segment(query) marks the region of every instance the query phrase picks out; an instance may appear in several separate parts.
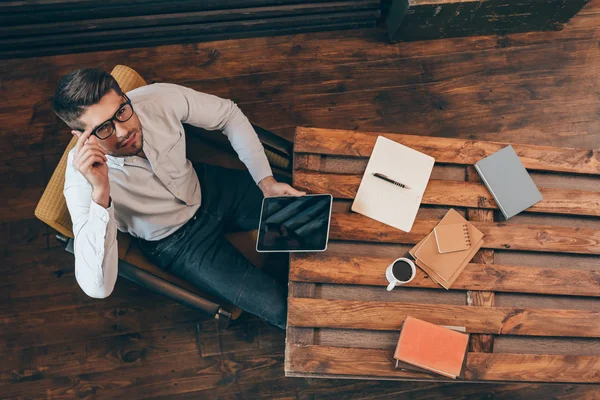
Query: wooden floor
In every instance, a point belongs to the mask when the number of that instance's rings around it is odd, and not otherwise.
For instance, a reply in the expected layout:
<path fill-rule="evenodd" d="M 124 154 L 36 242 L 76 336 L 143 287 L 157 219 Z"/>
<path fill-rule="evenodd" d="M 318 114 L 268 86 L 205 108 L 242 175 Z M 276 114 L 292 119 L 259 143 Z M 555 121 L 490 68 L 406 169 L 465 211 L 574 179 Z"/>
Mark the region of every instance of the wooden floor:
<path fill-rule="evenodd" d="M 291 139 L 296 125 L 469 138 L 572 147 L 599 148 L 600 138 L 600 0 L 593 0 L 563 31 L 388 45 L 382 30 L 323 33 L 114 51 L 19 60 L 0 61 L 0 138 L 1 176 L 0 242 L 3 246 L 0 265 L 0 398 L 163 398 L 167 399 L 200 398 L 348 398 L 589 399 L 600 398 L 600 388 L 589 385 L 502 385 L 405 383 L 284 378 L 283 368 L 284 334 L 246 315 L 229 330 L 218 333 L 213 323 L 198 313 L 121 279 L 111 297 L 101 301 L 87 298 L 75 284 L 72 257 L 64 252 L 47 227 L 33 218 L 33 210 L 71 134 L 52 113 L 49 101 L 59 77 L 76 68 L 99 66 L 109 70 L 116 64 L 126 64 L 138 70 L 147 81 L 173 82 L 235 100 L 253 122 Z"/>

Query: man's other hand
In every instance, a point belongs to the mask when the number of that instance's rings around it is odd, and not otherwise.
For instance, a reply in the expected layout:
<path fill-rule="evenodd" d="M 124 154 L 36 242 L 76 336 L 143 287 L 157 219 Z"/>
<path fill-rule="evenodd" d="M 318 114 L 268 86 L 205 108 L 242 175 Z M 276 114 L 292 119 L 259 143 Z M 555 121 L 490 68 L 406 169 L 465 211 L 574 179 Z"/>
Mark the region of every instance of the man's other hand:
<path fill-rule="evenodd" d="M 306 192 L 299 191 L 295 189 L 286 183 L 281 182 L 277 182 L 272 176 L 268 176 L 262 180 L 258 183 L 259 188 L 261 189 L 265 197 L 288 196 L 304 196 Z"/>

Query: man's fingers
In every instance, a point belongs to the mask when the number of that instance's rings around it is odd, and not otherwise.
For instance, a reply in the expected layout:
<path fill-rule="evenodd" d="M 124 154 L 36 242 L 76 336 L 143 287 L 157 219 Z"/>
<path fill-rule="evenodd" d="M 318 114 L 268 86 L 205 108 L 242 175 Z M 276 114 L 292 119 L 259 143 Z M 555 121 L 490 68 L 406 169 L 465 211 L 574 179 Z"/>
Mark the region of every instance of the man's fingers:
<path fill-rule="evenodd" d="M 90 136 L 92 131 L 93 130 L 89 129 L 84 132 L 80 134 L 77 141 L 76 146 L 75 154 L 77 155 L 86 141 Z"/>
<path fill-rule="evenodd" d="M 94 163 L 98 163 L 103 164 L 105 163 L 104 159 L 100 156 L 96 155 L 93 155 L 89 157 L 81 164 L 80 169 L 80 173 L 85 174 L 88 172 L 92 169 Z"/>
<path fill-rule="evenodd" d="M 99 142 L 97 137 L 93 135 L 90 135 L 88 138 L 87 144 L 96 145 L 100 146 L 99 145 Z"/>
<path fill-rule="evenodd" d="M 78 155 L 77 160 L 74 161 L 74 165 L 79 171 L 83 173 L 84 169 L 82 169 L 82 165 L 86 162 L 88 158 L 93 157 L 97 157 L 104 162 L 108 161 L 107 160 L 106 156 L 98 150 L 94 149 L 85 149 Z"/>
<path fill-rule="evenodd" d="M 94 154 L 99 155 L 104 158 L 106 159 L 106 155 L 104 152 L 97 148 L 89 147 L 84 147 L 80 152 L 77 157 L 75 161 L 80 163 L 88 157 L 89 155 Z"/>
<path fill-rule="evenodd" d="M 74 164 L 80 161 L 86 152 L 90 150 L 96 151 L 104 155 L 108 153 L 107 152 L 97 144 L 95 145 L 87 143 L 88 144 L 83 145 L 79 152 L 75 155 L 74 160 L 73 159 Z"/>
<path fill-rule="evenodd" d="M 303 196 L 307 193 L 298 190 L 288 185 L 288 188 L 286 188 L 286 194 L 293 196 Z"/>

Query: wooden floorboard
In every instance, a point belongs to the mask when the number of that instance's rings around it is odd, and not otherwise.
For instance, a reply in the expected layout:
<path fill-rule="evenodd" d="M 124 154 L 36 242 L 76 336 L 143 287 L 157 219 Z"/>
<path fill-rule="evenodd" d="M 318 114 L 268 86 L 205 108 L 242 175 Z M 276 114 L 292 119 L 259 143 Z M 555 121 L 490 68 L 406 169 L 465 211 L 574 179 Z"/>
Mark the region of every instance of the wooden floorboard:
<path fill-rule="evenodd" d="M 221 332 L 205 321 L 206 317 L 120 279 L 109 300 L 88 300 L 76 285 L 71 255 L 65 253 L 51 231 L 33 217 L 33 210 L 71 134 L 51 110 L 50 102 L 58 78 L 74 69 L 98 66 L 110 71 L 116 63 L 132 66 L 149 82 L 173 82 L 234 100 L 253 122 L 292 140 L 296 125 L 338 129 L 402 133 L 577 148 L 597 148 L 600 141 L 597 85 L 600 31 L 600 0 L 594 0 L 560 32 L 529 33 L 502 37 L 490 36 L 388 45 L 383 29 L 336 32 L 168 46 L 0 61 L 0 155 L 1 165 L 0 252 L 0 360 L 0 398 L 169 398 L 316 398 L 523 399 L 556 397 L 568 399 L 600 397 L 600 389 L 587 385 L 479 384 L 329 380 L 284 377 L 284 339 L 282 333 L 252 318 L 236 322 L 230 331 Z M 579 289 L 581 294 L 596 294 L 595 272 L 590 267 L 573 273 L 586 281 Z M 522 336 L 494 344 L 508 353 L 527 346 Z M 535 259 L 522 270 L 551 276 L 550 267 Z M 527 304 L 528 298 L 497 296 L 495 306 Z M 586 338 L 555 345 L 596 349 Z M 418 218 L 438 219 L 446 211 L 427 208 Z M 502 250 L 495 250 L 497 267 L 522 265 L 516 261 L 502 262 Z M 518 283 L 508 270 L 507 288 Z M 319 337 L 312 329 L 304 327 L 307 338 Z M 589 187 L 557 187 L 561 189 L 595 190 Z M 549 284 L 542 291 L 561 291 Z M 368 274 L 359 279 L 375 279 Z"/>

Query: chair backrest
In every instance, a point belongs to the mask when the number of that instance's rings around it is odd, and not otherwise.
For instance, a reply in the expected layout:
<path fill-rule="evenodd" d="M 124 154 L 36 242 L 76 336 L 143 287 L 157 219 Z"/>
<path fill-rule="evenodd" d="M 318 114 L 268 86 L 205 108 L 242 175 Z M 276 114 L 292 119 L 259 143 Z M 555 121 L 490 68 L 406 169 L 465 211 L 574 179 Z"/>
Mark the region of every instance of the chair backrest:
<path fill-rule="evenodd" d="M 73 137 L 67 147 L 61 158 L 35 210 L 35 216 L 62 234 L 73 238 L 72 223 L 67 207 L 63 192 L 67 159 L 69 151 L 75 146 L 77 138 Z M 123 65 L 116 65 L 110 74 L 117 80 L 123 92 L 128 92 L 139 87 L 147 84 L 141 76 L 135 70 Z"/>

